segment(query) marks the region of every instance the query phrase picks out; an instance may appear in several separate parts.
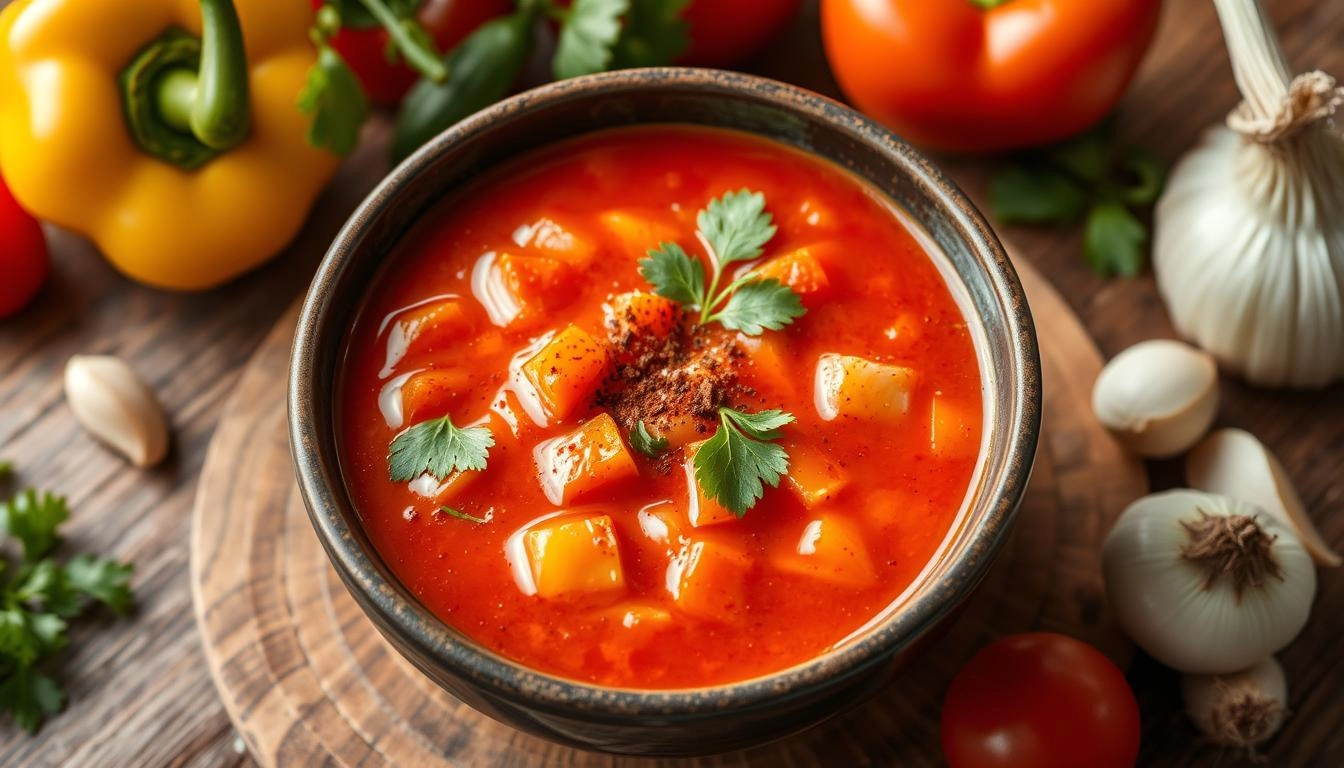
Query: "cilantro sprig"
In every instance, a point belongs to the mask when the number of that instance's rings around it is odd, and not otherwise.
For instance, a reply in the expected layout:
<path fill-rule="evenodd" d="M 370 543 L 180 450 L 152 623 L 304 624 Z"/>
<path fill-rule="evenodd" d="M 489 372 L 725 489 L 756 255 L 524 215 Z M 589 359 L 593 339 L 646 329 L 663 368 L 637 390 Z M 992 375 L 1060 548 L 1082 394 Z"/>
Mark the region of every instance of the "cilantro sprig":
<path fill-rule="evenodd" d="M 489 522 L 487 519 L 469 514 L 455 508 L 447 506 L 441 506 L 440 511 L 447 516 L 477 524 L 485 524 Z"/>
<path fill-rule="evenodd" d="M 447 479 L 454 471 L 485 470 L 489 450 L 495 443 L 491 429 L 481 426 L 460 428 L 454 425 L 448 416 L 418 423 L 404 431 L 393 440 L 389 448 L 388 462 L 390 479 L 394 482 L 412 481 L 426 472 L 440 481 Z"/>
<path fill-rule="evenodd" d="M 59 541 L 58 527 L 70 517 L 64 497 L 27 490 L 0 505 L 0 531 L 6 538 L 0 545 L 0 660 L 0 711 L 8 711 L 19 726 L 33 733 L 45 718 L 60 711 L 66 695 L 55 679 L 43 671 L 69 643 L 68 622 L 100 603 L 119 615 L 129 612 L 133 599 L 129 585 L 133 566 L 87 554 L 76 555 L 62 565 L 49 555 Z"/>
<path fill-rule="evenodd" d="M 797 293 L 777 280 L 749 272 L 723 285 L 727 266 L 760 258 L 765 246 L 777 231 L 765 206 L 764 194 L 742 189 L 711 201 L 697 216 L 698 236 L 710 251 L 711 272 L 707 283 L 704 265 L 675 242 L 663 242 L 639 262 L 639 271 L 658 294 L 699 312 L 699 324 L 719 323 L 726 328 L 754 336 L 766 330 L 779 330 L 806 312 Z"/>
<path fill-rule="evenodd" d="M 764 495 L 764 486 L 777 487 L 781 476 L 788 472 L 789 458 L 785 450 L 773 442 L 781 437 L 781 428 L 796 421 L 791 414 L 778 410 L 747 413 L 722 406 L 719 410 L 720 427 L 696 452 L 693 463 L 697 482 L 706 494 L 741 518 Z"/>
<path fill-rule="evenodd" d="M 664 437 L 655 437 L 649 433 L 643 421 L 637 422 L 635 428 L 630 431 L 629 438 L 631 447 L 640 453 L 651 458 L 655 458 L 667 450 L 670 442 Z"/>

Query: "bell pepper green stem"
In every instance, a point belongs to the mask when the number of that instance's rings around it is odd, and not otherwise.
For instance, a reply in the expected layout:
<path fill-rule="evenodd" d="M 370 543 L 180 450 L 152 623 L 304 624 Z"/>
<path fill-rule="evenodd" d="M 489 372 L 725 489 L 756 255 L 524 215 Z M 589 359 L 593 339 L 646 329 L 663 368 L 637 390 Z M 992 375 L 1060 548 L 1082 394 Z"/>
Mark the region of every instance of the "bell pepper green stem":
<path fill-rule="evenodd" d="M 215 150 L 228 149 L 242 142 L 250 132 L 250 106 L 247 62 L 241 25 L 231 0 L 200 0 L 203 29 L 199 80 L 190 115 L 191 133 L 203 144 Z"/>
<path fill-rule="evenodd" d="M 448 69 L 438 53 L 422 39 L 412 34 L 401 18 L 382 0 L 359 0 L 360 4 L 385 28 L 394 44 L 404 57 L 407 63 L 424 77 L 436 83 L 443 83 L 448 76 Z"/>
<path fill-rule="evenodd" d="M 173 68 L 160 75 L 155 86 L 157 101 L 156 105 L 159 115 L 167 126 L 176 131 L 185 134 L 191 134 L 190 120 L 192 108 L 196 100 L 199 78 L 195 70 L 183 68 Z"/>

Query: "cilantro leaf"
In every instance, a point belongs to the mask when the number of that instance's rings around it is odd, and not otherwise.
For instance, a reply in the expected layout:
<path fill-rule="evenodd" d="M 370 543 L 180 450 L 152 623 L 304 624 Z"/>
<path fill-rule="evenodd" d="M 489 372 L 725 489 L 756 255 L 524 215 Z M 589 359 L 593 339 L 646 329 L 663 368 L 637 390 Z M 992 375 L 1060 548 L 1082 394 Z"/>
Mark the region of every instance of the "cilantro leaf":
<path fill-rule="evenodd" d="M 357 77 L 337 52 L 328 45 L 319 45 L 317 61 L 309 70 L 307 81 L 299 96 L 298 105 L 302 111 L 312 117 L 308 138 L 312 146 L 327 149 L 341 156 L 349 155 L 358 145 L 360 130 L 369 113 L 368 100 Z"/>
<path fill-rule="evenodd" d="M 996 218 L 1002 223 L 1057 224 L 1072 222 L 1082 215 L 1087 203 L 1087 194 L 1068 174 L 1052 168 L 1013 165 L 996 172 L 990 182 L 990 203 Z"/>
<path fill-rule="evenodd" d="M 732 293 L 727 303 L 722 309 L 711 316 L 709 320 L 717 320 L 727 329 L 740 331 L 750 336 L 760 335 L 764 329 L 779 330 L 806 312 L 797 293 L 774 278 L 767 278 L 744 283 Z"/>
<path fill-rule="evenodd" d="M 37 561 L 51 550 L 58 540 L 57 527 L 69 517 L 65 499 L 47 492 L 39 496 L 36 491 L 30 489 L 22 492 L 9 501 L 0 504 L 0 530 L 22 542 L 25 562 Z"/>
<path fill-rule="evenodd" d="M 43 641 L 30 625 L 27 611 L 18 605 L 0 610 L 0 655 L 8 656 L 21 666 L 32 664 L 40 655 L 43 649 Z"/>
<path fill-rule="evenodd" d="M 455 471 L 480 470 L 485 469 L 489 449 L 495 445 L 491 430 L 484 426 L 457 428 L 448 416 L 416 424 L 398 435 L 389 446 L 389 478 L 394 482 L 410 481 L 426 472 L 442 481 Z"/>
<path fill-rule="evenodd" d="M 697 216 L 698 229 L 712 250 L 716 266 L 721 269 L 731 263 L 753 259 L 761 255 L 763 247 L 774 235 L 777 229 L 772 223 L 772 216 L 765 211 L 765 196 L 759 192 L 753 193 L 744 188 L 736 192 L 730 192 L 710 202 Z"/>
<path fill-rule="evenodd" d="M 451 517 L 479 524 L 484 524 L 490 521 L 483 518 L 474 516 L 448 506 L 442 506 L 439 511 Z"/>
<path fill-rule="evenodd" d="M 625 20 L 624 28 L 613 49 L 610 68 L 615 69 L 665 65 L 673 62 L 689 45 L 688 25 L 681 15 L 690 0 L 640 0 L 632 3 Z"/>
<path fill-rule="evenodd" d="M 0 711 L 9 711 L 18 725 L 31 733 L 36 731 L 43 718 L 59 712 L 64 702 L 64 694 L 56 681 L 36 671 L 29 665 L 20 665 L 0 682 Z"/>
<path fill-rule="evenodd" d="M 641 453 L 651 458 L 655 458 L 668 449 L 669 441 L 664 437 L 654 437 L 648 431 L 642 419 L 630 433 L 629 437 L 632 448 Z"/>
<path fill-rule="evenodd" d="M 557 41 L 552 65 L 555 79 L 564 79 L 604 71 L 613 57 L 613 48 L 621 32 L 621 18 L 630 8 L 630 0 L 574 0 L 564 19 Z"/>
<path fill-rule="evenodd" d="M 1125 203 L 1136 206 L 1146 205 L 1155 202 L 1162 190 L 1165 181 L 1166 169 L 1162 161 L 1143 150 L 1135 149 L 1126 154 L 1121 161 L 1121 167 L 1133 177 L 1133 181 L 1122 186 L 1120 192 Z"/>
<path fill-rule="evenodd" d="M 693 463 L 696 478 L 702 490 L 740 518 L 764 495 L 764 485 L 777 487 L 781 476 L 788 472 L 789 460 L 786 451 L 780 446 L 768 441 L 779 437 L 778 428 L 793 421 L 793 417 L 778 411 L 769 411 L 758 414 L 747 414 L 727 408 L 719 408 L 721 426 L 696 452 Z"/>
<path fill-rule="evenodd" d="M 1075 178 L 1089 184 L 1101 181 L 1106 175 L 1110 161 L 1110 136 L 1112 126 L 1108 121 L 1099 126 L 1053 146 L 1045 150 L 1045 157 L 1054 165 L 1065 170 Z"/>
<path fill-rule="evenodd" d="M 133 571 L 133 565 L 120 563 L 109 558 L 99 558 L 84 553 L 68 561 L 65 566 L 65 582 L 69 589 L 104 604 L 117 615 L 125 615 L 131 607 L 132 597 L 129 584 Z"/>
<path fill-rule="evenodd" d="M 1112 202 L 1102 202 L 1094 206 L 1087 217 L 1084 235 L 1084 257 L 1101 276 L 1117 274 L 1127 277 L 1136 276 L 1142 268 L 1145 254 L 1144 249 L 1147 239 L 1147 229 L 1123 204 Z"/>
<path fill-rule="evenodd" d="M 676 243 L 664 242 L 656 249 L 648 250 L 648 256 L 639 262 L 639 274 L 649 282 L 657 294 L 687 306 L 700 307 L 705 301 L 704 269 L 701 262 L 691 257 Z"/>

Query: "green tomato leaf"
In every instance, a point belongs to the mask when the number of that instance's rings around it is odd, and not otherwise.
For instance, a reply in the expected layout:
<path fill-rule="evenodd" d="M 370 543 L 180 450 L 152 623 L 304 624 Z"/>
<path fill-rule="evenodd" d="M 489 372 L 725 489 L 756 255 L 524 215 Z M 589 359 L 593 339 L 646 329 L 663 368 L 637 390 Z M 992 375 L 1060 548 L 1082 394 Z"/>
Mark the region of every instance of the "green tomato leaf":
<path fill-rule="evenodd" d="M 648 251 L 648 256 L 639 262 L 639 273 L 654 289 L 657 294 L 688 307 L 698 307 L 704 303 L 705 282 L 704 269 L 700 261 L 691 257 L 676 243 L 664 242 L 656 249 Z"/>
<path fill-rule="evenodd" d="M 1086 208 L 1088 196 L 1085 190 L 1067 174 L 1054 168 L 1020 165 L 1011 165 L 996 172 L 990 182 L 990 204 L 996 218 L 1003 224 L 1025 223 L 1030 224 L 1064 224 L 1076 221 Z"/>
<path fill-rule="evenodd" d="M 1116 202 L 1101 202 L 1094 206 L 1088 215 L 1084 235 L 1084 254 L 1087 261 L 1100 276 L 1118 274 L 1127 277 L 1135 277 L 1141 270 L 1145 260 L 1146 228 L 1124 205 Z"/>
<path fill-rule="evenodd" d="M 495 443 L 490 429 L 484 426 L 457 428 L 448 416 L 419 423 L 404 431 L 393 440 L 389 450 L 389 477 L 394 482 L 403 482 L 412 480 L 427 472 L 440 481 L 445 480 L 455 471 L 482 470 L 486 467 L 488 452 Z"/>
<path fill-rule="evenodd" d="M 734 262 L 755 259 L 761 255 L 763 247 L 776 233 L 771 214 L 765 212 L 765 199 L 762 193 L 753 193 L 744 188 L 736 192 L 730 192 L 712 201 L 697 216 L 697 226 L 702 236 L 712 249 L 715 262 L 719 270 Z"/>
<path fill-rule="evenodd" d="M 64 702 L 64 694 L 59 685 L 51 678 L 37 672 L 31 666 L 20 664 L 0 682 L 0 711 L 10 711 L 16 724 L 31 733 L 36 731 L 45 717 L 58 713 Z"/>
<path fill-rule="evenodd" d="M 763 496 L 765 484 L 777 488 L 780 477 L 788 471 L 789 461 L 786 451 L 780 445 L 753 438 L 751 434 L 775 434 L 778 426 L 762 430 L 762 426 L 773 424 L 781 425 L 779 411 L 756 415 L 762 419 L 756 422 L 741 419 L 750 415 L 724 408 L 720 408 L 720 428 L 696 452 L 693 464 L 697 480 L 702 490 L 740 518 Z M 752 424 L 750 434 L 743 432 L 743 423 Z"/>
<path fill-rule="evenodd" d="M 630 8 L 630 0 L 575 0 L 566 15 L 558 37 L 552 65 L 555 79 L 565 79 L 603 71 L 607 68 L 613 57 L 613 47 L 621 33 L 621 18 Z"/>
<path fill-rule="evenodd" d="M 710 317 L 711 322 L 716 320 L 728 329 L 740 331 L 749 336 L 760 335 L 765 329 L 778 330 L 789 324 L 806 313 L 798 294 L 774 278 L 766 278 L 743 284 L 737 287 L 721 310 Z"/>
<path fill-rule="evenodd" d="M 1122 170 L 1132 176 L 1132 180 L 1120 186 L 1120 195 L 1126 204 L 1134 206 L 1145 206 L 1156 201 L 1162 190 L 1166 175 L 1166 166 L 1160 159 L 1142 149 L 1133 149 L 1124 156 L 1121 163 Z"/>
<path fill-rule="evenodd" d="M 133 599 L 129 585 L 133 570 L 133 564 L 124 564 L 108 558 L 99 558 L 85 553 L 71 559 L 65 565 L 65 581 L 69 588 L 105 605 L 118 615 L 125 615 L 131 607 Z"/>
<path fill-rule="evenodd" d="M 690 0 L 639 0 L 632 3 L 629 11 L 625 18 L 625 25 L 612 51 L 611 69 L 657 66 L 670 64 L 687 49 L 690 41 L 687 22 L 680 16 Z"/>
<path fill-rule="evenodd" d="M 642 454 L 651 458 L 655 458 L 667 450 L 670 442 L 664 437 L 655 437 L 649 433 L 642 419 L 630 433 L 629 438 L 632 448 Z"/>
<path fill-rule="evenodd" d="M 33 490 L 25 490 L 6 503 L 0 503 L 0 530 L 22 542 L 25 562 L 36 562 L 50 551 L 58 540 L 57 529 L 69 516 L 64 498 L 45 492 L 40 496 Z"/>
<path fill-rule="evenodd" d="M 319 46 L 317 61 L 309 71 L 307 82 L 300 94 L 298 104 L 301 110 L 312 118 L 308 139 L 311 144 L 342 156 L 350 154 L 357 147 L 361 128 L 369 113 L 368 100 L 357 77 L 336 51 L 326 44 Z"/>

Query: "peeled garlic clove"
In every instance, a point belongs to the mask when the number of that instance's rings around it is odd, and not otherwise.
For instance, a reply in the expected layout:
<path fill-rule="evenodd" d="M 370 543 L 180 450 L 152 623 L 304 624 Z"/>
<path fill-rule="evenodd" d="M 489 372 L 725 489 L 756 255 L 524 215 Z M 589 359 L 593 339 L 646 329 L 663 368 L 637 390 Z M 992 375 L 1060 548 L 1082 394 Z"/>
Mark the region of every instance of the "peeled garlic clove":
<path fill-rule="evenodd" d="M 1250 748 L 1265 741 L 1279 730 L 1287 714 L 1286 679 L 1281 666 L 1272 656 L 1247 669 L 1230 675 L 1183 675 L 1182 692 L 1187 713 L 1202 733 L 1218 744 Z"/>
<path fill-rule="evenodd" d="M 1182 342 L 1170 340 L 1150 340 L 1132 346 L 1116 356 L 1104 367 L 1095 384 L 1093 392 L 1093 408 L 1098 418 L 1127 449 L 1142 456 L 1158 458 L 1173 456 L 1186 450 L 1206 432 L 1216 415 L 1219 398 L 1216 363 L 1210 355 Z"/>
<path fill-rule="evenodd" d="M 1335 567 L 1341 565 L 1342 559 L 1323 538 L 1308 515 L 1298 494 L 1277 458 L 1253 435 L 1241 429 L 1221 429 L 1212 433 L 1199 444 L 1186 459 L 1185 469 L 1188 482 L 1194 488 L 1243 500 L 1254 504 L 1294 529 L 1314 561 L 1320 565 Z"/>
<path fill-rule="evenodd" d="M 153 392 L 125 362 L 113 356 L 76 355 L 70 358 L 65 369 L 64 384 L 67 400 L 77 420 L 86 431 L 139 467 L 148 467 L 160 462 L 166 453 L 168 442 L 167 420 L 163 409 Z"/>

